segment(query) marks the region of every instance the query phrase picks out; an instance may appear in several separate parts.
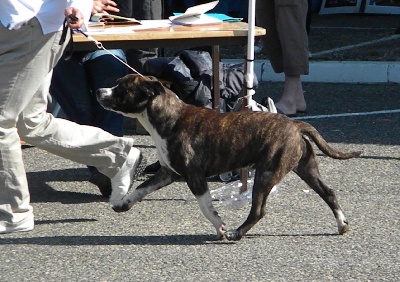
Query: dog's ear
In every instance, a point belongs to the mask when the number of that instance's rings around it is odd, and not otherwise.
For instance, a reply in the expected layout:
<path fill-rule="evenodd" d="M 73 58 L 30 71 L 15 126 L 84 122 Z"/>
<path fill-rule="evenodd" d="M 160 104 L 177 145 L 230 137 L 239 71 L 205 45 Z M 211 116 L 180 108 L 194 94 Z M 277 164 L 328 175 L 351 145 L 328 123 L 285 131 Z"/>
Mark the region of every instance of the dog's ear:
<path fill-rule="evenodd" d="M 153 81 L 158 81 L 158 79 L 156 77 L 152 76 L 146 76 L 147 79 Z"/>
<path fill-rule="evenodd" d="M 165 93 L 165 89 L 163 85 L 156 79 L 154 80 L 149 80 L 143 81 L 142 88 L 147 94 L 149 97 L 153 97 L 159 95 L 164 95 Z"/>
<path fill-rule="evenodd" d="M 135 75 L 131 74 L 127 74 L 129 75 L 126 75 L 117 79 L 116 82 L 118 84 L 124 81 L 126 81 L 134 79 Z"/>

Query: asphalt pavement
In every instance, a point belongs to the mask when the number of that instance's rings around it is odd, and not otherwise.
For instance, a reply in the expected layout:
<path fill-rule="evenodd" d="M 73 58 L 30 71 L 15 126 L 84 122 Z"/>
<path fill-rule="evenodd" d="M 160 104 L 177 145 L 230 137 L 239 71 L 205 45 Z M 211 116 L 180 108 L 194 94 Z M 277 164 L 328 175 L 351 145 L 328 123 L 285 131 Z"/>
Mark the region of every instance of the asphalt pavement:
<path fill-rule="evenodd" d="M 327 205 L 294 174 L 290 173 L 279 186 L 279 190 L 268 199 L 267 215 L 240 242 L 215 241 L 215 231 L 209 222 L 204 218 L 185 183 L 177 182 L 154 193 L 125 213 L 115 213 L 93 184 L 88 182 L 89 175 L 85 166 L 55 156 L 35 147 L 24 147 L 23 154 L 35 216 L 35 228 L 32 232 L 0 235 L 0 281 L 398 281 L 400 270 L 399 250 L 400 246 L 399 221 L 400 193 L 400 86 L 394 83 L 359 84 L 321 83 L 304 83 L 304 89 L 309 111 L 299 117 L 315 126 L 331 145 L 342 150 L 359 150 L 363 152 L 360 158 L 339 161 L 331 159 L 318 152 L 321 173 L 325 181 L 336 193 L 350 224 L 350 233 L 339 237 L 334 217 Z M 246 204 L 240 209 L 215 201 L 216 208 L 229 228 L 236 228 L 245 220 L 250 206 Z M 255 100 L 268 96 L 277 99 L 282 90 L 282 83 L 261 81 Z M 132 135 L 128 131 L 150 162 L 156 160 L 154 144 L 148 135 Z M 210 183 L 211 190 L 221 188 L 224 184 L 213 179 Z"/>

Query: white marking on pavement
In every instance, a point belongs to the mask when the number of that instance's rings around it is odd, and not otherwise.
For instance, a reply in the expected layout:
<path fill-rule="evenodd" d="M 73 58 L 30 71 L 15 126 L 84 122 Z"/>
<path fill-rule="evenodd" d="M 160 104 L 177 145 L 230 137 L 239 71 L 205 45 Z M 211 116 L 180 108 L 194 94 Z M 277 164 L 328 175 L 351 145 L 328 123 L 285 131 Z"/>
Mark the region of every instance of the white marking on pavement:
<path fill-rule="evenodd" d="M 393 30 L 395 31 L 398 28 L 390 27 L 392 28 L 380 27 L 359 27 L 341 26 L 336 27 L 322 26 L 314 26 L 311 28 L 316 29 L 337 29 L 354 30 L 382 30 L 386 31 Z"/>
<path fill-rule="evenodd" d="M 395 109 L 397 110 L 386 110 L 369 112 L 351 113 L 336 114 L 326 115 L 307 116 L 301 117 L 294 117 L 293 119 L 297 120 L 312 119 L 332 118 L 341 117 L 363 116 L 382 114 L 393 114 L 400 113 L 400 109 Z"/>
<path fill-rule="evenodd" d="M 400 35 L 396 34 L 390 36 L 379 39 L 374 40 L 360 43 L 358 44 L 349 45 L 332 49 L 319 52 L 312 53 L 312 57 L 316 57 L 319 56 L 336 52 L 348 50 L 356 48 L 361 47 L 367 46 L 392 40 L 399 39 L 400 37 Z"/>

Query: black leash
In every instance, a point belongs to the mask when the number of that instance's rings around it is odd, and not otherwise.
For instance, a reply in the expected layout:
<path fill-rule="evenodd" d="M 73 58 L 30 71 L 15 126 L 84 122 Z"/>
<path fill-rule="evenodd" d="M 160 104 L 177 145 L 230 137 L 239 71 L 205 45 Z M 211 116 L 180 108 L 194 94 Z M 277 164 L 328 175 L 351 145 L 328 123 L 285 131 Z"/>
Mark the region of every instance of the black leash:
<path fill-rule="evenodd" d="M 73 47 L 72 32 L 70 28 L 68 27 L 67 18 L 65 18 L 63 24 L 63 28 L 61 37 L 59 43 L 59 45 L 63 45 L 65 42 L 68 32 L 70 33 L 70 39 L 64 52 L 64 60 L 68 60 L 72 57 L 73 51 Z M 74 15 L 70 15 L 69 17 L 73 22 L 79 20 Z"/>

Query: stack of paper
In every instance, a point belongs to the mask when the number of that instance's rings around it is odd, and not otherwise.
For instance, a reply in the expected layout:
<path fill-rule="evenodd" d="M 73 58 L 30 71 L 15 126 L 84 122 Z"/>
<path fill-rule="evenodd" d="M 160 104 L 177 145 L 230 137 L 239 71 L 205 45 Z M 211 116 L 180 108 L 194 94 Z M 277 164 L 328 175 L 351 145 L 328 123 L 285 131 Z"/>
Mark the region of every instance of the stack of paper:
<path fill-rule="evenodd" d="M 186 25 L 200 25 L 215 24 L 222 23 L 223 21 L 214 17 L 209 16 L 204 14 L 214 8 L 220 1 L 214 1 L 208 3 L 202 4 L 188 8 L 183 14 L 177 14 L 174 16 L 169 17 L 172 23 Z"/>

